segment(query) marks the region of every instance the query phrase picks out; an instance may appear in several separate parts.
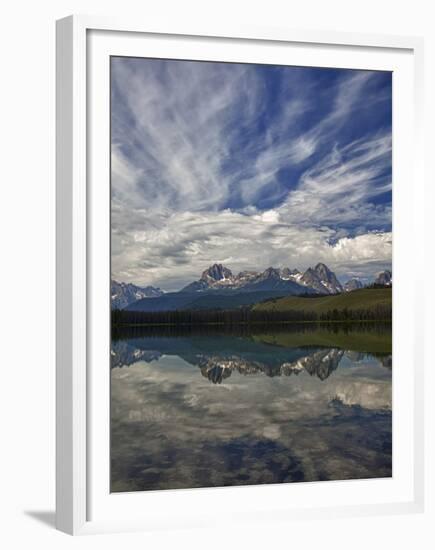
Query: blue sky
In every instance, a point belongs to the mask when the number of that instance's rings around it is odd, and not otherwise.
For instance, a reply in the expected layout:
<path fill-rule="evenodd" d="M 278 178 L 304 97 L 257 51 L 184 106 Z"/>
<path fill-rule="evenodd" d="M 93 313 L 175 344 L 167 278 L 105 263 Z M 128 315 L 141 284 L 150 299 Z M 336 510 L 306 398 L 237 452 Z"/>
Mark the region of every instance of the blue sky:
<path fill-rule="evenodd" d="M 270 266 L 305 269 L 319 261 L 327 263 L 343 280 L 355 275 L 369 279 L 379 270 L 391 267 L 391 73 L 370 71 L 160 60 L 112 57 L 111 69 L 112 101 L 112 275 L 116 280 L 155 285 L 171 291 L 196 278 L 210 263 L 223 262 L 235 272 L 245 269 L 262 270 Z"/>

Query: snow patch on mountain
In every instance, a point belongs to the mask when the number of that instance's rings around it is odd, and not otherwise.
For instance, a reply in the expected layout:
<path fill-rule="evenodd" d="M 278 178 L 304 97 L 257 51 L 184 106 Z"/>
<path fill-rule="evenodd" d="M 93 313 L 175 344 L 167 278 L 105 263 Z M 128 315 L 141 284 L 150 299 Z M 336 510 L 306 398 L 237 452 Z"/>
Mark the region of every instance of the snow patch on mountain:
<path fill-rule="evenodd" d="M 122 309 L 139 300 L 146 298 L 155 298 L 163 295 L 163 291 L 160 289 L 152 286 L 140 287 L 131 283 L 120 283 L 112 279 L 111 284 L 111 301 L 112 309 Z"/>

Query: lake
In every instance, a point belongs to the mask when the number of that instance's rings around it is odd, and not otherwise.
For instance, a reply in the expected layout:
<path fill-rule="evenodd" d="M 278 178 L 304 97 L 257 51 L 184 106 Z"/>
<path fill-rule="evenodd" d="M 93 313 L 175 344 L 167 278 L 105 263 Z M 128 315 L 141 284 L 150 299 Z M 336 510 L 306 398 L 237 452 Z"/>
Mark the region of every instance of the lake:
<path fill-rule="evenodd" d="M 392 380 L 391 325 L 367 325 L 349 327 L 333 326 L 220 327 L 126 328 L 112 335 L 111 366 L 111 491 L 115 492 L 293 482 L 337 480 L 392 477 Z"/>

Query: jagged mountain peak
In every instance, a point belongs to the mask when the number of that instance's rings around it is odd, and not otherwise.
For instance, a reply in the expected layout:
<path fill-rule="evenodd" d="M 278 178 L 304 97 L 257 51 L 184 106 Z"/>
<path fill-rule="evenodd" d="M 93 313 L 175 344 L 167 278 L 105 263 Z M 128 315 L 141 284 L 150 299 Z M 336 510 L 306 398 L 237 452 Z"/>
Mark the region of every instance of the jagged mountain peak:
<path fill-rule="evenodd" d="M 314 269 L 316 272 L 321 273 L 331 273 L 331 271 L 326 264 L 325 264 L 321 262 L 317 263 Z"/>
<path fill-rule="evenodd" d="M 314 267 L 309 267 L 303 275 L 298 269 L 292 269 L 288 267 L 278 268 L 271 266 L 261 272 L 253 271 L 242 271 L 234 276 L 232 271 L 221 263 L 214 263 L 202 273 L 201 278 L 191 283 L 182 289 L 183 292 L 201 292 L 213 290 L 232 290 L 249 291 L 281 290 L 291 294 L 317 293 L 324 294 L 331 294 L 342 292 L 343 288 L 333 272 L 323 263 L 319 263 Z"/>
<path fill-rule="evenodd" d="M 390 270 L 386 270 L 380 272 L 376 274 L 376 277 L 374 283 L 377 284 L 387 286 L 391 286 L 392 284 L 392 273 Z"/>
<path fill-rule="evenodd" d="M 122 309 L 139 300 L 146 298 L 156 298 L 163 295 L 163 291 L 159 288 L 151 286 L 142 287 L 131 283 L 119 282 L 112 279 L 111 282 L 111 300 L 112 308 L 117 309 Z"/>
<path fill-rule="evenodd" d="M 160 289 L 152 287 L 141 288 L 129 283 L 118 283 L 112 280 L 112 308 L 117 309 L 126 308 L 139 311 L 169 311 L 186 308 L 186 304 L 193 304 L 195 300 L 201 300 L 201 308 L 242 307 L 251 305 L 257 301 L 285 296 L 315 294 L 323 295 L 334 294 L 357 289 L 364 286 L 355 276 L 344 285 L 339 282 L 335 274 L 326 264 L 319 262 L 313 267 L 308 267 L 303 274 L 297 269 L 269 267 L 263 271 L 245 270 L 234 275 L 230 269 L 220 263 L 215 263 L 203 272 L 201 277 L 175 292 L 163 293 Z M 391 271 L 385 271 L 377 275 L 376 283 L 391 287 L 392 281 Z M 254 302 L 250 297 L 255 295 Z"/>
<path fill-rule="evenodd" d="M 307 269 L 301 279 L 304 284 L 313 288 L 321 293 L 333 294 L 338 293 L 343 291 L 343 287 L 336 277 L 335 273 L 330 270 L 326 264 L 319 262 L 314 268 L 310 267 Z"/>
<path fill-rule="evenodd" d="M 279 279 L 281 275 L 280 270 L 276 268 L 271 267 L 267 267 L 262 274 L 262 276 L 264 279 L 268 278 L 272 278 Z"/>
<path fill-rule="evenodd" d="M 233 277 L 231 270 L 219 263 L 215 263 L 205 270 L 202 274 L 201 279 L 205 279 L 210 278 L 216 281 L 224 280 L 225 279 L 229 279 Z"/>

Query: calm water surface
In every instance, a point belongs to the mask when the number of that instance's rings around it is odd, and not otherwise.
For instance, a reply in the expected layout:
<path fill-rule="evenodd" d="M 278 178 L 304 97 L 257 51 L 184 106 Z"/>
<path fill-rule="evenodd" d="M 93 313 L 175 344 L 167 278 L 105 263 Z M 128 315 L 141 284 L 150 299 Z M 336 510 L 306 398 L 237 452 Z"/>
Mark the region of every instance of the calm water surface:
<path fill-rule="evenodd" d="M 294 328 L 212 331 L 137 329 L 115 335 L 112 344 L 111 395 L 111 487 L 113 492 L 254 484 L 389 477 L 392 473 L 392 391 L 391 327 L 356 328 L 352 330 Z"/>

